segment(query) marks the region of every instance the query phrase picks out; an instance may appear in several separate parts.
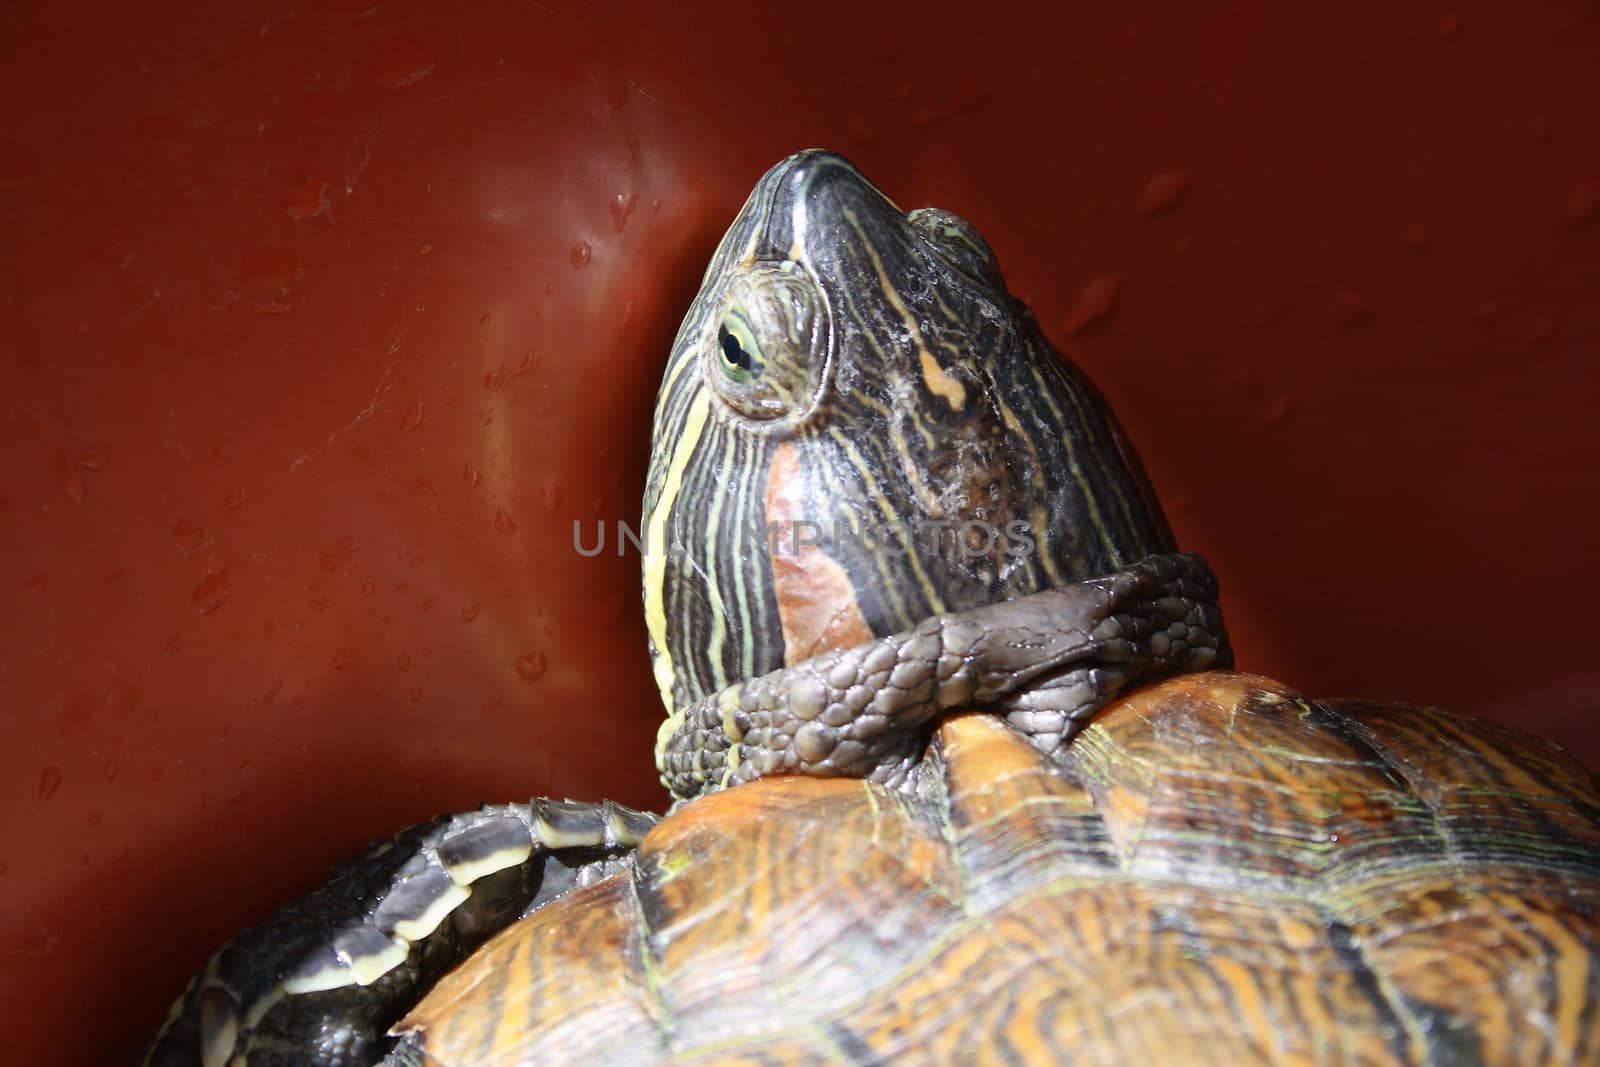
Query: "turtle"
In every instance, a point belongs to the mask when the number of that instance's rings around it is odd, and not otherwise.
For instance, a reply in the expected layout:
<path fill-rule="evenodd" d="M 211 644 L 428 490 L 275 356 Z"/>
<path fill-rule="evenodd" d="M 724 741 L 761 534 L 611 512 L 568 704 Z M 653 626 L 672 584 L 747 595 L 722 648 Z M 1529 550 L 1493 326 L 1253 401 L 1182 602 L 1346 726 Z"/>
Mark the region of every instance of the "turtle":
<path fill-rule="evenodd" d="M 935 207 L 903 212 L 842 156 L 811 149 L 763 174 L 715 253 L 670 354 L 658 399 L 642 525 L 644 611 L 653 669 L 667 711 L 655 752 L 673 807 L 663 819 L 614 804 L 538 799 L 439 818 L 374 845 L 319 887 L 214 952 L 170 1011 L 142 1061 L 150 1067 L 577 1064 L 1155 1063 L 1575 1063 L 1600 1061 L 1600 805 L 1592 775 L 1555 745 L 1481 720 L 1376 702 L 1314 700 L 1268 677 L 1236 673 L 1210 566 L 1178 548 L 1138 458 L 1105 401 L 1008 290 L 992 249 L 966 219 Z"/>

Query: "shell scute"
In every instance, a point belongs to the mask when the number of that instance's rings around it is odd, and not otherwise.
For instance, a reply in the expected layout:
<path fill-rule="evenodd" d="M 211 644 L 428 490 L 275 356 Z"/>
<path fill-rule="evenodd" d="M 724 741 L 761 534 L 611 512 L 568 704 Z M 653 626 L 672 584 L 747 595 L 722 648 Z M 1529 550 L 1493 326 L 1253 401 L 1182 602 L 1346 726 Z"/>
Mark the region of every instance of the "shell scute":
<path fill-rule="evenodd" d="M 540 910 L 451 977 L 462 1005 L 481 998 L 474 1051 L 518 1025 L 545 1062 L 675 1063 L 687 1065 L 1010 1062 L 1282 1064 L 1581 1063 L 1600 1059 L 1600 806 L 1590 774 L 1555 747 L 1473 719 L 1367 703 L 1311 701 L 1269 679 L 1222 672 L 1174 678 L 1129 694 L 1090 722 L 1057 764 L 997 718 L 970 713 L 947 718 L 930 746 L 930 776 L 914 797 L 858 781 L 774 777 L 700 799 L 661 823 L 642 843 L 634 869 Z M 418 1014 L 465 1042 L 474 1028 L 427 1004 Z M 535 943 L 552 961 L 531 966 Z"/>
<path fill-rule="evenodd" d="M 1041 885 L 1072 878 L 1100 879 L 1121 873 L 1121 862 L 1092 797 L 1082 784 L 1063 773 L 1053 761 L 1018 739 L 1018 735 L 990 714 L 970 713 L 946 719 L 938 734 L 952 844 L 962 867 L 972 910 L 980 912 L 1009 901 Z"/>
<path fill-rule="evenodd" d="M 937 821 L 880 787 L 856 780 L 773 778 L 708 796 L 689 805 L 645 840 L 637 856 L 635 882 L 660 995 L 674 1023 L 673 1039 L 678 1049 L 714 1041 L 730 1031 L 785 1031 L 796 1018 L 824 1019 L 848 1006 L 915 955 L 925 940 L 963 920 L 962 878 Z M 694 856 L 690 866 L 675 865 L 673 856 Z"/>
<path fill-rule="evenodd" d="M 470 959 L 442 979 L 392 1032 L 420 1036 L 430 1067 L 512 1067 L 553 1062 L 592 1063 L 639 1062 L 666 1048 L 659 1022 L 661 1013 L 643 965 L 628 872 L 621 872 L 552 902 L 489 940 Z"/>

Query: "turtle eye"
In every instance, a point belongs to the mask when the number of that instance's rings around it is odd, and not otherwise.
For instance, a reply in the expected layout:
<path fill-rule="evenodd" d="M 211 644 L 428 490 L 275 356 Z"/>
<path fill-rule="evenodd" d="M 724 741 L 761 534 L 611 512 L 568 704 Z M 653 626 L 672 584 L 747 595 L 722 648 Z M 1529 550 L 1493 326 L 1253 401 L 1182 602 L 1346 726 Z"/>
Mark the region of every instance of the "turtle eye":
<path fill-rule="evenodd" d="M 706 345 L 706 375 L 716 394 L 739 415 L 756 420 L 774 420 L 806 408 L 815 395 L 828 341 L 825 308 L 813 281 L 791 264 L 761 264 L 734 278 L 727 291 L 713 343 Z"/>
<path fill-rule="evenodd" d="M 761 376 L 765 369 L 765 362 L 747 324 L 731 310 L 719 328 L 717 340 L 722 372 L 734 383 L 745 384 Z"/>

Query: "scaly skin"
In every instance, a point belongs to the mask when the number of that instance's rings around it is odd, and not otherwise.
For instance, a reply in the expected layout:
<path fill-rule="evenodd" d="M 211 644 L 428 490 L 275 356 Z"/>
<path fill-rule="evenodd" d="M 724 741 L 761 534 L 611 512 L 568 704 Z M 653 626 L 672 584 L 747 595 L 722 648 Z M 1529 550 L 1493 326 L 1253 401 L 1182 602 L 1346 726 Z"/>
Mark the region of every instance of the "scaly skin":
<path fill-rule="evenodd" d="M 540 800 L 436 818 L 379 843 L 339 869 L 320 887 L 236 936 L 216 952 L 175 1005 L 142 1062 L 149 1067 L 222 1067 L 246 1056 L 251 1067 L 353 1067 L 375 1063 L 389 1049 L 388 1026 L 447 970 L 491 934 L 536 907 L 606 875 L 624 861 L 657 818 L 608 802 L 593 804 Z"/>
<path fill-rule="evenodd" d="M 1057 754 L 1089 717 L 1136 680 L 1232 664 L 1216 598 L 1216 579 L 1203 559 L 1194 555 L 1161 555 L 1107 577 L 1043 591 L 1021 599 L 931 618 L 913 629 L 849 649 L 831 652 L 725 690 L 692 706 L 683 718 L 671 720 L 659 760 L 664 783 L 675 796 L 685 799 L 775 773 L 857 777 L 897 786 L 920 757 L 931 723 L 942 712 L 957 708 L 996 709 L 1048 756 Z"/>
<path fill-rule="evenodd" d="M 1196 556 L 1179 555 L 1132 452 L 1092 386 L 1053 352 L 1024 306 L 1009 295 L 987 244 L 963 219 L 932 208 L 904 214 L 839 156 L 811 151 L 787 159 L 766 174 L 724 239 L 676 342 L 663 380 L 645 500 L 645 616 L 668 719 L 657 740 L 662 779 L 680 802 L 766 775 L 854 776 L 899 785 L 919 760 L 940 715 L 959 708 L 987 707 L 1053 757 L 1087 718 L 1136 681 L 1231 663 L 1211 570 Z M 622 863 L 649 821 L 618 806 L 538 801 L 442 818 L 398 835 L 215 953 L 170 1014 L 143 1062 L 150 1067 L 366 1067 L 387 1054 L 409 1063 L 386 1031 L 436 978 L 501 925 Z M 761 549 L 769 525 L 838 518 L 844 512 L 882 524 L 948 530 L 957 542 L 883 549 L 841 543 L 785 560 Z M 806 611 L 819 611 L 829 626 L 812 633 Z M 1016 543 L 973 545 L 999 530 Z"/>

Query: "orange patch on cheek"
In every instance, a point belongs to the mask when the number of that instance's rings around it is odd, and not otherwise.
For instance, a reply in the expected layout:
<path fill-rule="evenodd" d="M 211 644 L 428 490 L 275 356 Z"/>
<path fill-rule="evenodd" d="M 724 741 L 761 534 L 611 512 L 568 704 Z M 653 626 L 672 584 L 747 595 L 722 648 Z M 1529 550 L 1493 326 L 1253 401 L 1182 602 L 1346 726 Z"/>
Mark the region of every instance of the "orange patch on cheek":
<path fill-rule="evenodd" d="M 854 589 L 844 569 L 817 544 L 807 543 L 818 535 L 817 526 L 825 537 L 830 517 L 804 514 L 804 488 L 798 453 L 790 442 L 778 447 L 770 466 L 766 502 L 769 538 L 768 543 L 784 642 L 786 664 L 793 664 L 830 650 L 852 647 L 872 640 L 873 635 L 860 612 Z M 803 526 L 796 530 L 796 523 L 815 522 L 817 527 Z"/>

